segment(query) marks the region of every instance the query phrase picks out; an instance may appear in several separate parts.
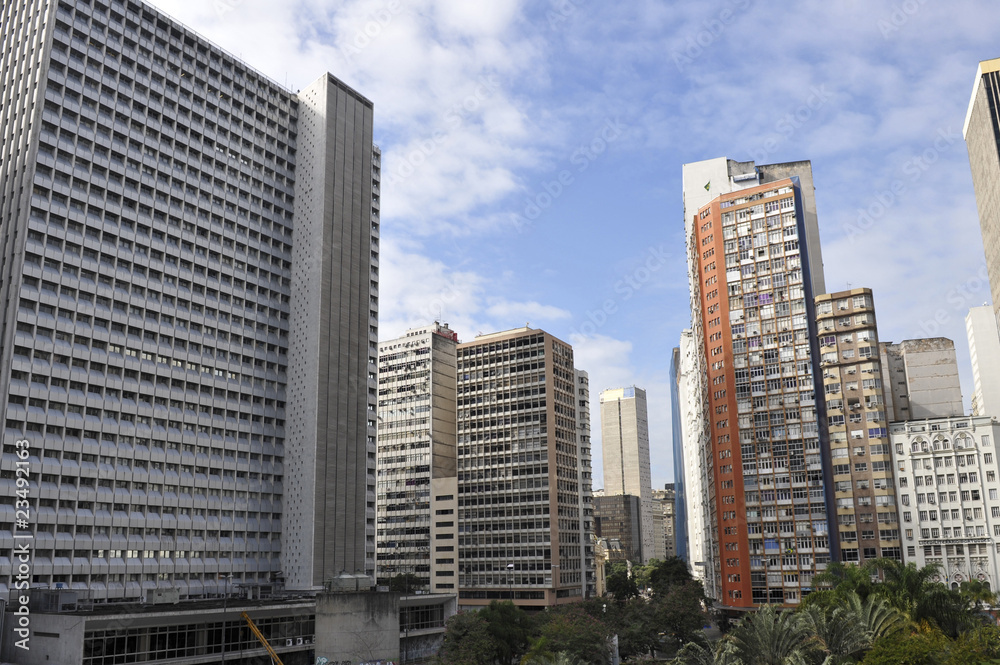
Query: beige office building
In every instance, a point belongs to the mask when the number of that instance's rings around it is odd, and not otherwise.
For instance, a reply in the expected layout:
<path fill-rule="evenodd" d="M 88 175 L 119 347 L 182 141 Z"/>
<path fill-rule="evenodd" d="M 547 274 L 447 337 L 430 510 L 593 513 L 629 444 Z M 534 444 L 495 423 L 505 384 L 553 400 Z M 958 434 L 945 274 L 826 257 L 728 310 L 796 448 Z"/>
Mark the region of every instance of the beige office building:
<path fill-rule="evenodd" d="M 588 564 L 583 513 L 581 467 L 586 464 L 578 436 L 578 399 L 572 347 L 542 330 L 523 328 L 479 336 L 458 346 L 458 533 L 460 608 L 471 609 L 486 606 L 493 599 L 512 599 L 520 607 L 542 607 L 582 600 L 588 578 Z"/>
<path fill-rule="evenodd" d="M 604 390 L 600 396 L 602 443 L 606 496 L 629 495 L 639 497 L 641 505 L 640 512 L 641 562 L 646 563 L 655 556 L 655 539 L 652 514 L 652 493 L 646 393 L 642 388 L 632 387 Z"/>
<path fill-rule="evenodd" d="M 881 557 L 901 560 L 900 545 L 884 389 L 873 298 L 870 288 L 857 288 L 851 290 L 817 296 L 815 300 L 820 354 L 820 367 L 822 372 L 837 524 L 836 538 L 839 543 L 840 561 L 859 563 Z"/>

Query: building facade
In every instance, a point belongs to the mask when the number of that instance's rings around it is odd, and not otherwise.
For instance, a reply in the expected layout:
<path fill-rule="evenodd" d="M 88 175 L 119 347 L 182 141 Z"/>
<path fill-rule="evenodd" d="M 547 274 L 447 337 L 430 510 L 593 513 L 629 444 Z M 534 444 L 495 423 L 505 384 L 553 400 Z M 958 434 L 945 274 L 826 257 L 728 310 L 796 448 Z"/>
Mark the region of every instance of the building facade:
<path fill-rule="evenodd" d="M 678 494 L 673 483 L 669 483 L 661 490 L 653 490 L 654 514 L 658 514 L 662 529 L 658 532 L 663 541 L 658 551 L 663 551 L 657 558 L 664 559 L 678 556 L 677 540 L 677 532 L 676 503 Z"/>
<path fill-rule="evenodd" d="M 796 605 L 831 558 L 831 506 L 829 466 L 823 455 L 825 432 L 818 427 L 825 417 L 824 401 L 815 399 L 823 384 L 814 369 L 818 353 L 813 297 L 823 286 L 810 167 L 808 162 L 764 167 L 728 162 L 722 186 L 716 190 L 714 177 L 699 183 L 705 192 L 724 190 L 692 210 L 690 201 L 706 199 L 701 194 L 689 197 L 689 179 L 706 169 L 685 167 L 685 210 L 690 227 L 689 268 L 699 283 L 692 305 L 702 323 L 701 338 L 696 341 L 707 364 L 707 394 L 711 454 L 716 498 L 713 518 L 719 531 L 717 550 L 721 565 L 720 605 L 736 610 L 768 603 Z"/>
<path fill-rule="evenodd" d="M 0 402 L 4 424 L 0 479 L 0 550 L 14 547 L 16 441 L 28 450 L 30 526 L 35 545 L 31 584 L 71 587 L 95 602 L 141 598 L 155 589 L 176 589 L 183 600 L 224 594 L 232 585 L 314 589 L 342 570 L 370 579 L 375 573 L 375 364 L 378 317 L 378 155 L 372 145 L 372 103 L 328 74 L 296 96 L 149 5 L 118 0 L 105 3 L 34 1 L 6 3 L 0 34 L 3 154 L 0 165 Z M 0 565 L 0 592 L 10 587 L 12 566 Z"/>
<path fill-rule="evenodd" d="M 640 563 L 646 563 L 654 557 L 656 548 L 653 524 L 653 510 L 646 393 L 642 388 L 632 387 L 603 390 L 600 396 L 603 464 L 606 495 L 632 495 L 640 498 L 641 544 L 639 551 Z"/>
<path fill-rule="evenodd" d="M 860 564 L 881 557 L 902 560 L 886 409 L 873 296 L 870 289 L 858 288 L 816 297 L 816 311 L 830 453 L 833 475 L 840 562 Z"/>
<path fill-rule="evenodd" d="M 396 575 L 414 575 L 420 580 L 408 592 L 457 593 L 458 561 L 457 544 L 456 367 L 457 334 L 445 324 L 436 323 L 427 327 L 410 330 L 401 337 L 379 343 L 379 387 L 377 483 L 377 535 L 378 585 L 387 586 Z"/>
<path fill-rule="evenodd" d="M 962 415 L 964 411 L 954 341 L 944 338 L 923 338 L 904 341 L 898 344 L 886 342 L 880 344 L 880 351 L 887 408 L 887 414 L 891 421 L 900 421 Z"/>
<path fill-rule="evenodd" d="M 460 608 L 483 607 L 494 599 L 511 599 L 520 606 L 541 607 L 576 601 L 582 597 L 588 573 L 585 543 L 581 542 L 581 456 L 576 419 L 577 395 L 572 347 L 544 331 L 526 328 L 479 336 L 458 346 L 458 479 Z"/>
<path fill-rule="evenodd" d="M 643 544 L 641 526 L 642 503 L 640 497 L 631 495 L 616 494 L 597 497 L 594 501 L 595 511 L 595 535 L 607 543 L 608 561 L 629 561 L 637 564 L 641 562 Z"/>
<path fill-rule="evenodd" d="M 700 325 L 694 329 L 683 331 L 680 338 L 680 346 L 675 349 L 671 370 L 673 375 L 672 398 L 675 402 L 674 441 L 676 486 L 682 488 L 678 495 L 677 511 L 678 547 L 679 555 L 686 560 L 693 576 L 701 581 L 709 598 L 718 599 L 721 588 L 721 570 L 718 557 L 718 525 L 713 517 L 715 509 L 715 471 L 707 413 L 708 403 L 704 379 L 707 375 L 707 365 L 696 330 L 700 330 Z M 700 322 L 700 310 L 691 315 Z"/>
<path fill-rule="evenodd" d="M 974 188 L 979 215 L 995 318 L 1000 309 L 1000 107 L 1000 58 L 980 62 L 977 70 L 963 131 L 968 150 Z"/>
<path fill-rule="evenodd" d="M 899 508 L 904 547 L 904 561 L 921 567 L 933 563 L 940 565 L 942 571 L 933 579 L 956 589 L 963 581 L 978 580 L 997 588 L 1000 571 L 1000 502 L 996 445 L 1000 427 L 994 418 L 987 416 L 959 416 L 893 423 L 889 426 L 900 504 Z"/>
<path fill-rule="evenodd" d="M 981 415 L 1000 416 L 1000 334 L 992 307 L 985 305 L 970 309 L 966 317 L 966 327 L 971 360 L 974 389 L 972 400 L 972 415 Z"/>
<path fill-rule="evenodd" d="M 596 564 L 594 558 L 594 514 L 592 468 L 589 373 L 583 370 L 575 369 L 576 400 L 575 415 L 577 426 L 577 440 L 580 458 L 579 471 L 581 528 L 580 535 L 584 550 L 585 572 L 583 584 L 583 598 L 591 598 L 596 596 Z"/>

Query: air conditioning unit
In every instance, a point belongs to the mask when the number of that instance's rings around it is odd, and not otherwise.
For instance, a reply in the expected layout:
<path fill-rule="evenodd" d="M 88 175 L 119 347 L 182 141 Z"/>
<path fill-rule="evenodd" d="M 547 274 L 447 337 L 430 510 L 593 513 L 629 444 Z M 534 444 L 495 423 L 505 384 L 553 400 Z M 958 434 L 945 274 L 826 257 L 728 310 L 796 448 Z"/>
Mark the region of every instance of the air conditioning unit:
<path fill-rule="evenodd" d="M 293 639 L 286 639 L 286 646 L 289 647 L 293 646 Z"/>
<path fill-rule="evenodd" d="M 296 639 L 296 645 L 300 646 L 304 644 L 304 638 L 300 637 Z"/>

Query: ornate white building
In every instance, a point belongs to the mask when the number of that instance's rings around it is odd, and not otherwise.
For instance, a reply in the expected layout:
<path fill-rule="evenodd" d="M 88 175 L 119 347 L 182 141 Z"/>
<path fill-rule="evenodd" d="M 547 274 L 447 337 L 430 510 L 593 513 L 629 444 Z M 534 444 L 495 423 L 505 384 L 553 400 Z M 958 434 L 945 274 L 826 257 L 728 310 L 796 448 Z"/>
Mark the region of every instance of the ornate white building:
<path fill-rule="evenodd" d="M 900 521 L 904 547 L 904 562 L 914 562 L 919 568 L 932 562 L 941 565 L 941 575 L 936 579 L 955 588 L 964 581 L 977 579 L 997 588 L 1000 541 L 1000 490 L 995 446 L 1000 430 L 997 420 L 987 416 L 961 416 L 890 424 L 890 437 L 899 500 Z"/>

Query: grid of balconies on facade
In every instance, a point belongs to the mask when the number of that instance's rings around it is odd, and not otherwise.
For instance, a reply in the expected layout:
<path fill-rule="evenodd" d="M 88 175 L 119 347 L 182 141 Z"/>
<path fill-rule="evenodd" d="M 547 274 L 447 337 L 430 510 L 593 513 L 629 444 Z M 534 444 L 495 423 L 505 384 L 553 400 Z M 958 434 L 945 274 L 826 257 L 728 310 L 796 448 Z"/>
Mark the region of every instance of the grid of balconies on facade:
<path fill-rule="evenodd" d="M 700 212 L 696 224 L 702 276 L 706 281 L 702 291 L 704 330 L 714 442 L 721 565 L 726 604 L 745 605 L 745 576 L 749 577 L 752 603 L 798 603 L 815 574 L 830 560 L 827 509 L 823 488 L 823 463 L 816 404 L 811 341 L 811 291 L 803 276 L 807 265 L 799 245 L 805 233 L 795 178 L 722 196 Z"/>
<path fill-rule="evenodd" d="M 580 463 L 576 417 L 577 402 L 572 348 L 541 331 L 525 329 L 481 337 L 458 347 L 458 439 L 459 549 L 461 598 L 473 602 L 509 596 L 508 589 L 513 589 L 515 602 L 556 604 L 561 599 L 580 598 L 585 581 L 583 547 L 581 540 Z"/>
<path fill-rule="evenodd" d="M 899 532 L 876 321 L 871 291 L 867 289 L 850 290 L 816 297 L 816 310 L 834 487 L 841 562 L 860 563 L 882 556 L 901 560 Z"/>
<path fill-rule="evenodd" d="M 194 597 L 217 592 L 219 572 L 234 572 L 241 582 L 267 582 L 278 568 L 288 324 L 295 107 L 289 95 L 213 47 L 178 45 L 178 29 L 139 5 L 105 7 L 60 3 L 51 23 L 51 60 L 41 99 L 40 129 L 11 348 L 3 355 L 9 376 L 4 439 L 27 439 L 39 476 L 32 509 L 36 547 L 32 581 L 88 589 L 94 598 L 135 597 L 165 582 Z M 12 514 L 0 530 L 10 538 Z"/>
<path fill-rule="evenodd" d="M 0 352 L 0 406 L 3 410 L 4 446 L 0 478 L 0 549 L 13 546 L 16 440 L 27 440 L 32 478 L 29 522 L 35 544 L 31 583 L 84 589 L 91 599 L 140 598 L 151 588 L 172 587 L 191 598 L 221 594 L 225 586 L 273 583 L 281 565 L 290 325 L 298 102 L 295 96 L 168 17 L 137 1 L 32 3 L 46 19 L 34 116 L 33 154 L 23 167 L 31 186 L 20 210 L 4 210 L 4 266 L 1 286 L 11 294 Z M 362 218 L 366 227 L 371 214 L 372 260 L 363 255 L 362 289 L 372 297 L 364 306 L 362 350 L 371 342 L 369 411 L 374 412 L 374 342 L 377 337 L 377 163 L 372 166 L 372 181 L 362 181 L 376 199 Z M 374 573 L 374 475 L 371 480 L 371 569 Z M 0 566 L 0 588 L 10 584 L 10 566 Z M 374 467 L 374 426 L 372 422 L 370 467 Z M 10 164 L 3 165 L 3 181 L 11 181 Z"/>

